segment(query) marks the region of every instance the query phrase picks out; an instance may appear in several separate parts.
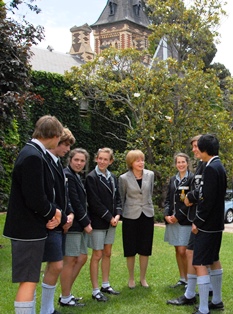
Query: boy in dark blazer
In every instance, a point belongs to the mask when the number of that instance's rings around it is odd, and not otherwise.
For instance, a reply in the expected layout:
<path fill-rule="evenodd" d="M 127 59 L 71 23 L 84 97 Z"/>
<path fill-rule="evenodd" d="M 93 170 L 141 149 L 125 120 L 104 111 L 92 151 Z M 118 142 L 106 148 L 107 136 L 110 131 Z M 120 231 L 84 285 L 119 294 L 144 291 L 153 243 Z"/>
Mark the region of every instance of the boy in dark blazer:
<path fill-rule="evenodd" d="M 222 235 L 224 228 L 224 200 L 226 191 L 227 183 L 225 170 L 218 156 L 219 146 L 218 140 L 214 135 L 207 134 L 200 137 L 198 141 L 198 146 L 200 153 L 200 158 L 205 162 L 207 162 L 203 175 L 199 193 L 199 197 L 197 211 L 192 227 L 192 232 L 195 234 L 193 264 L 197 274 L 197 281 L 200 299 L 199 309 L 194 313 L 199 314 L 206 314 L 213 309 L 223 309 L 224 307 L 222 300 L 221 290 L 222 288 L 222 267 L 219 258 L 219 253 L 221 245 Z M 213 293 L 212 301 L 208 303 L 210 280 L 212 285 Z M 207 266 L 210 265 L 210 276 Z"/>
<path fill-rule="evenodd" d="M 47 150 L 47 158 L 53 173 L 55 180 L 54 191 L 55 189 L 55 203 L 62 213 L 61 222 L 59 226 L 52 230 L 48 230 L 48 236 L 45 243 L 45 247 L 43 259 L 43 262 L 47 262 L 43 277 L 42 288 L 42 292 L 41 309 L 40 314 L 45 314 L 58 313 L 54 308 L 54 295 L 57 281 L 62 269 L 63 265 L 64 245 L 65 237 L 64 235 L 72 225 L 74 216 L 72 208 L 68 200 L 66 181 L 62 165 L 60 161 L 60 157 L 64 157 L 69 152 L 70 148 L 75 142 L 75 138 L 69 129 L 65 128 L 64 127 L 63 132 L 57 147 Z"/>
<path fill-rule="evenodd" d="M 19 284 L 14 305 L 16 314 L 24 313 L 29 314 L 35 313 L 35 308 L 34 295 L 37 282 L 39 282 L 41 265 L 44 251 L 44 247 L 48 229 L 53 229 L 58 226 L 61 220 L 61 211 L 57 208 L 54 197 L 54 177 L 49 164 L 46 158 L 46 149 L 56 148 L 63 131 L 63 127 L 59 121 L 54 117 L 50 116 L 43 116 L 37 121 L 32 138 L 23 148 L 20 152 L 15 163 L 12 176 L 12 183 L 6 220 L 3 235 L 11 239 L 12 251 L 12 281 Z"/>

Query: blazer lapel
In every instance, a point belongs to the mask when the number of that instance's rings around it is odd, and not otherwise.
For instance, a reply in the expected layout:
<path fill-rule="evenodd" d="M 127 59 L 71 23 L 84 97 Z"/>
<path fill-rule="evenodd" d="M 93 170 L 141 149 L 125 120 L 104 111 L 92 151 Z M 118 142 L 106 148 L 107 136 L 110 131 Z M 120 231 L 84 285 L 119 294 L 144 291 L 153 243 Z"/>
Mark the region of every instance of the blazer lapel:
<path fill-rule="evenodd" d="M 98 175 L 101 183 L 106 187 L 111 194 L 113 194 L 113 192 L 110 187 L 109 187 L 107 183 L 106 184 L 102 176 L 103 175 Z M 110 181 L 112 185 L 112 182 L 113 178 L 111 177 L 110 179 L 112 180 Z M 115 185 L 114 183 L 114 186 L 112 186 L 113 189 Z"/>
<path fill-rule="evenodd" d="M 128 172 L 130 179 L 130 184 L 134 185 L 135 187 L 141 191 L 141 189 L 138 183 L 137 182 L 137 181 L 132 171 L 130 171 Z"/>
<path fill-rule="evenodd" d="M 77 174 L 76 173 L 75 177 L 77 181 L 78 184 L 84 192 L 86 195 L 86 191 L 84 186 L 79 175 Z"/>

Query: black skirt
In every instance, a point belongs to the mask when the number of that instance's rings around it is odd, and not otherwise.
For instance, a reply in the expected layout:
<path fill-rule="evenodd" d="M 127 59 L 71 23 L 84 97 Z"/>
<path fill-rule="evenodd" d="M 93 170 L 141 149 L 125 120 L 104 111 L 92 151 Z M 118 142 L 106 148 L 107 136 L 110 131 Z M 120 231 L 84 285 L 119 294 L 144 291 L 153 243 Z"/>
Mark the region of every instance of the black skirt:
<path fill-rule="evenodd" d="M 124 257 L 129 257 L 138 254 L 145 256 L 150 256 L 152 252 L 153 239 L 154 229 L 154 217 L 148 217 L 143 214 L 137 219 L 129 219 L 123 217 L 122 230 Z"/>

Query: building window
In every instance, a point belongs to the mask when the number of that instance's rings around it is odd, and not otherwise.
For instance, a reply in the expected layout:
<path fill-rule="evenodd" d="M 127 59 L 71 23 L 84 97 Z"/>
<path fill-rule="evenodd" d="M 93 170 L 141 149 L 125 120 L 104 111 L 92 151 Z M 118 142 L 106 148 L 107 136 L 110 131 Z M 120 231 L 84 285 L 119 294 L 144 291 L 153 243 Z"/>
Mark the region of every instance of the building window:
<path fill-rule="evenodd" d="M 116 11 L 116 8 L 117 4 L 113 1 L 109 1 L 110 15 L 114 15 Z"/>
<path fill-rule="evenodd" d="M 133 7 L 134 11 L 134 13 L 138 16 L 140 16 L 140 11 L 142 6 L 141 1 L 134 1 Z"/>

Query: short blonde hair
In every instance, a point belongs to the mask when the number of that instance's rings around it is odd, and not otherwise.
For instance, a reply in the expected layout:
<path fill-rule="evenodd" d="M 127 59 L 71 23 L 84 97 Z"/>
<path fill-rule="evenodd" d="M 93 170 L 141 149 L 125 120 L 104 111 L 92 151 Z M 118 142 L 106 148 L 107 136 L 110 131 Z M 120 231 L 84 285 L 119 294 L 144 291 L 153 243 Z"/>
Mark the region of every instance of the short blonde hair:
<path fill-rule="evenodd" d="M 202 135 L 200 134 L 198 135 L 197 135 L 191 138 L 190 142 L 191 146 L 194 141 L 198 141 L 199 139 Z"/>
<path fill-rule="evenodd" d="M 59 145 L 63 143 L 65 143 L 72 146 L 76 141 L 76 140 L 72 133 L 68 128 L 65 127 L 64 126 L 62 135 L 58 144 Z"/>
<path fill-rule="evenodd" d="M 100 148 L 97 152 L 95 156 L 95 158 L 99 158 L 98 157 L 101 152 L 108 153 L 109 153 L 111 162 L 113 159 L 114 161 L 114 154 L 112 149 L 107 147 L 103 147 L 105 148 Z"/>
<path fill-rule="evenodd" d="M 132 165 L 134 161 L 135 161 L 139 158 L 143 158 L 141 159 L 145 160 L 145 156 L 143 152 L 141 150 L 135 149 L 136 150 L 131 150 L 127 153 L 126 158 L 126 162 L 128 169 L 132 169 Z"/>

